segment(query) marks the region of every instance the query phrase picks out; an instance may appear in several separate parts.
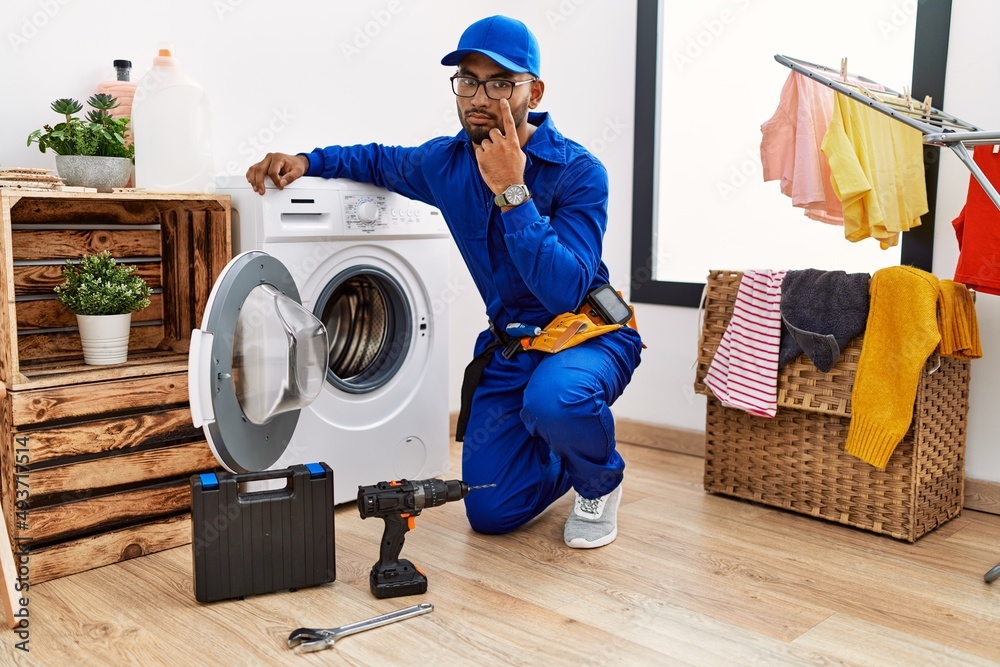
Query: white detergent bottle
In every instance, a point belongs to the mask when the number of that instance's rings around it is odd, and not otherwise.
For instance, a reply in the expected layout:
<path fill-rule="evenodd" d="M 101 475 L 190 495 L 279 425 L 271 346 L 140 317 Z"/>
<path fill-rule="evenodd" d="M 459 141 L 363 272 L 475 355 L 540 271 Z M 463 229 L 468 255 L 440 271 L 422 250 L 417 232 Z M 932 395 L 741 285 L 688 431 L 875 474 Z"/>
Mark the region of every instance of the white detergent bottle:
<path fill-rule="evenodd" d="M 180 70 L 171 44 L 161 43 L 152 67 L 138 83 L 132 107 L 132 133 L 135 145 L 135 185 L 148 191 L 167 192 L 208 193 L 214 192 L 213 163 L 209 101 L 203 87 Z"/>

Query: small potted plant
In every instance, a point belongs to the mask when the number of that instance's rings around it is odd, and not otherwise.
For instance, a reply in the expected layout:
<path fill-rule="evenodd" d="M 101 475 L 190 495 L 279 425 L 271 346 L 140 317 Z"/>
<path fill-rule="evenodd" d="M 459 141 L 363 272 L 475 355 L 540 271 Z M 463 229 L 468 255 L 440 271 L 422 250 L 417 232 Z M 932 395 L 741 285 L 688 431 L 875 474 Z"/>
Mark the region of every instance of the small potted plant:
<path fill-rule="evenodd" d="M 40 151 L 44 153 L 50 148 L 57 154 L 56 163 L 57 171 L 67 185 L 92 187 L 102 192 L 111 192 L 112 188 L 125 186 L 130 179 L 135 148 L 126 138 L 130 121 L 128 117 L 114 118 L 110 112 L 118 106 L 118 100 L 111 95 L 101 93 L 91 97 L 86 101 L 91 108 L 84 120 L 75 116 L 83 107 L 77 100 L 69 98 L 56 99 L 51 105 L 51 110 L 65 117 L 64 121 L 53 126 L 47 124 L 28 135 L 27 146 L 37 142 Z"/>
<path fill-rule="evenodd" d="M 76 315 L 80 333 L 85 363 L 93 365 L 105 365 L 123 363 L 127 358 L 132 312 L 143 309 L 149 305 L 150 288 L 143 278 L 134 274 L 137 267 L 119 265 L 107 250 L 99 254 L 84 256 L 77 264 L 68 260 L 62 271 L 64 283 L 55 289 L 57 300 Z"/>

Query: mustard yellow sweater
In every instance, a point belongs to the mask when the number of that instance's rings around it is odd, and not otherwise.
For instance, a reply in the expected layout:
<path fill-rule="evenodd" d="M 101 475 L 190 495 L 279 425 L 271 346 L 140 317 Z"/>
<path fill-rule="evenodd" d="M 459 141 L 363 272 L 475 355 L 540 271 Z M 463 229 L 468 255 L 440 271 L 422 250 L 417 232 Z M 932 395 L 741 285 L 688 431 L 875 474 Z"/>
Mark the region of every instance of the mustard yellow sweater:
<path fill-rule="evenodd" d="M 876 271 L 870 283 L 870 308 L 852 393 L 852 415 L 845 448 L 847 452 L 879 468 L 884 468 L 897 444 L 903 439 L 909 427 L 922 366 L 941 340 L 936 317 L 939 288 L 937 276 L 908 266 L 896 266 Z"/>
<path fill-rule="evenodd" d="M 969 359 L 981 357 L 982 353 L 973 299 L 965 285 L 948 280 L 940 280 L 932 274 L 907 266 L 896 266 L 875 271 L 870 283 L 870 308 L 852 393 L 852 415 L 845 447 L 847 452 L 881 469 L 885 467 L 893 451 L 909 430 L 918 386 L 925 362 L 936 349 L 940 355 Z"/>

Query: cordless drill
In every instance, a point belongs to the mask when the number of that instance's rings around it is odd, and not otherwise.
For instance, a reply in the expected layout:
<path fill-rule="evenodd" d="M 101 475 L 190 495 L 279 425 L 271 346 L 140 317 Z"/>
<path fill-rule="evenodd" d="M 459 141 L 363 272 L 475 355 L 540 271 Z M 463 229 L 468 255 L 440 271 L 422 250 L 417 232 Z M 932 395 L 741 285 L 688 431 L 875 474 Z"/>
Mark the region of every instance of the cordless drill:
<path fill-rule="evenodd" d="M 358 506 L 361 518 L 375 517 L 384 519 L 385 527 L 380 548 L 380 557 L 370 572 L 370 590 L 377 599 L 421 594 L 427 591 L 427 577 L 408 560 L 398 558 L 404 541 L 405 533 L 414 528 L 415 517 L 426 507 L 434 507 L 465 498 L 471 490 L 486 487 L 482 486 L 469 487 L 464 481 L 429 479 L 413 481 L 404 479 L 396 481 L 384 481 L 372 486 L 359 486 L 358 497 Z"/>

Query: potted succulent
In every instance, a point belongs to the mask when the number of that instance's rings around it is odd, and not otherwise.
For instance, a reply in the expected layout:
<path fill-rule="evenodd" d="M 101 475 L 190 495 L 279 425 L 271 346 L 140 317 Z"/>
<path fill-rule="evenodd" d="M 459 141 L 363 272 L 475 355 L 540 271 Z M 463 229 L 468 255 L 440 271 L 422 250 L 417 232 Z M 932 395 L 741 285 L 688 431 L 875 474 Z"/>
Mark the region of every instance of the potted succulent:
<path fill-rule="evenodd" d="M 76 315 L 80 333 L 85 363 L 93 365 L 117 364 L 126 361 L 132 312 L 149 306 L 150 288 L 143 278 L 134 274 L 136 267 L 119 265 L 107 250 L 99 254 L 84 256 L 77 264 L 68 260 L 62 271 L 64 283 L 56 288 L 57 300 Z"/>
<path fill-rule="evenodd" d="M 118 106 L 118 100 L 111 95 L 101 93 L 91 97 L 86 101 L 91 108 L 84 120 L 75 116 L 83 108 L 81 103 L 72 98 L 61 98 L 51 103 L 51 110 L 65 117 L 64 121 L 53 126 L 47 124 L 28 135 L 27 146 L 37 142 L 40 151 L 44 153 L 50 148 L 57 154 L 56 163 L 57 171 L 67 185 L 93 187 L 102 192 L 111 192 L 113 187 L 124 187 L 130 179 L 135 148 L 126 138 L 130 121 L 128 117 L 114 118 L 110 112 Z"/>

